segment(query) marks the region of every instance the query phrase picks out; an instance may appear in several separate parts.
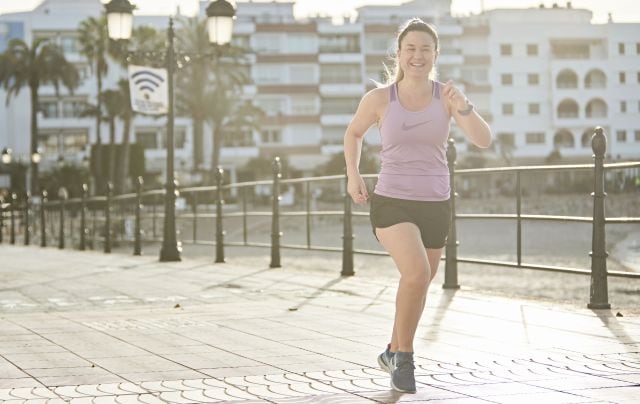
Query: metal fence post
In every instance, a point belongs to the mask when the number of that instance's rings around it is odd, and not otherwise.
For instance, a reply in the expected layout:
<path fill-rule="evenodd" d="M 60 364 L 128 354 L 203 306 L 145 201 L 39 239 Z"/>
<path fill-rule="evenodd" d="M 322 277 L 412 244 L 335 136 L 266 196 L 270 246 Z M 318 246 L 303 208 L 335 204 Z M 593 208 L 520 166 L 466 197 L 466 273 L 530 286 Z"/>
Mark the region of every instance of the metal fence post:
<path fill-rule="evenodd" d="M 446 246 L 445 269 L 445 280 L 443 286 L 444 289 L 459 289 L 457 263 L 457 246 L 458 244 L 456 230 L 456 201 L 455 172 L 454 167 L 455 167 L 457 155 L 454 139 L 448 139 L 448 145 L 447 152 L 446 152 L 450 177 L 450 201 L 451 211 L 450 228 Z"/>
<path fill-rule="evenodd" d="M 86 200 L 88 191 L 88 187 L 87 184 L 82 184 L 81 204 L 80 215 L 80 242 L 79 249 L 83 252 L 86 248 L 86 238 L 87 234 L 86 219 L 86 210 L 87 204 Z"/>
<path fill-rule="evenodd" d="M 4 200 L 0 195 L 0 244 L 3 243 L 4 225 Z"/>
<path fill-rule="evenodd" d="M 105 234 L 105 238 L 104 253 L 111 253 L 111 214 L 110 216 L 111 210 L 111 200 L 113 192 L 113 185 L 111 182 L 107 182 L 106 187 L 106 193 L 105 216 L 105 229 L 104 227 Z"/>
<path fill-rule="evenodd" d="M 15 206 L 17 198 L 17 195 L 13 192 L 10 197 L 10 226 L 11 224 L 10 233 L 10 244 L 14 245 L 15 243 L 16 238 L 15 227 Z"/>
<path fill-rule="evenodd" d="M 608 309 L 611 307 L 608 301 L 607 266 L 607 257 L 605 235 L 605 200 L 606 194 L 604 191 L 604 157 L 607 145 L 607 140 L 602 127 L 597 127 L 591 141 L 592 149 L 594 153 L 594 191 L 592 194 L 594 203 L 593 208 L 592 231 L 591 272 L 590 301 L 587 308 L 594 309 Z"/>
<path fill-rule="evenodd" d="M 343 243 L 342 266 L 341 276 L 354 276 L 353 257 L 353 243 L 354 237 L 352 227 L 352 209 L 351 198 L 347 191 L 348 178 L 345 170 L 344 181 L 344 204 L 343 227 Z"/>
<path fill-rule="evenodd" d="M 3 243 L 4 233 L 4 202 L 5 204 L 3 197 L 0 196 L 0 244 Z"/>
<path fill-rule="evenodd" d="M 65 187 L 61 187 L 58 193 L 60 204 L 60 209 L 59 213 L 60 217 L 59 224 L 59 230 L 58 249 L 65 249 L 65 236 L 64 229 L 65 209 L 66 201 L 68 197 L 68 193 Z"/>
<path fill-rule="evenodd" d="M 222 212 L 223 200 L 222 185 L 224 170 L 218 165 L 216 172 L 216 254 L 215 263 L 225 263 L 224 252 L 224 236 Z"/>
<path fill-rule="evenodd" d="M 143 183 L 143 179 L 140 175 L 137 179 L 136 190 L 136 200 L 135 223 L 134 246 L 134 251 L 133 255 L 142 255 L 141 242 L 142 231 L 141 228 L 141 213 L 143 205 L 142 195 Z"/>
<path fill-rule="evenodd" d="M 31 199 L 31 195 L 28 190 L 25 195 L 24 212 L 24 245 L 30 245 L 30 219 Z"/>
<path fill-rule="evenodd" d="M 41 244 L 40 242 L 41 247 L 47 247 L 46 226 L 46 211 L 45 211 L 48 198 L 48 193 L 46 190 L 42 190 L 41 196 L 40 211 L 40 220 Z"/>
<path fill-rule="evenodd" d="M 270 268 L 277 268 L 281 267 L 280 258 L 280 239 L 282 235 L 280 231 L 279 220 L 280 220 L 279 213 L 280 189 L 281 167 L 281 162 L 279 157 L 275 157 L 272 165 L 273 173 L 272 202 L 272 217 L 271 240 L 271 259 Z"/>

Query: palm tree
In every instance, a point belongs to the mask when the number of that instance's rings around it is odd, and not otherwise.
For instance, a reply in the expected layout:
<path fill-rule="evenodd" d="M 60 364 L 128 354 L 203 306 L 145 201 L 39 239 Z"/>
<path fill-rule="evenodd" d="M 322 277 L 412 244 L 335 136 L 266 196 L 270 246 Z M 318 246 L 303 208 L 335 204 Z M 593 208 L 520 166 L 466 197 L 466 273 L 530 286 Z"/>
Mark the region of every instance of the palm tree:
<path fill-rule="evenodd" d="M 213 136 L 212 167 L 218 167 L 224 132 L 230 129 L 229 125 L 237 127 L 243 126 L 249 128 L 259 127 L 259 120 L 262 115 L 259 109 L 241 100 L 242 86 L 249 82 L 248 70 L 242 68 L 245 63 L 246 50 L 233 46 L 228 46 L 212 48 L 209 43 L 206 22 L 193 18 L 183 21 L 182 27 L 177 33 L 177 46 L 180 51 L 193 55 L 206 55 L 215 50 L 216 54 L 214 58 L 207 56 L 200 57 L 187 63 L 177 76 L 176 102 L 179 113 L 191 115 L 194 127 L 193 157 L 195 170 L 199 169 L 203 160 L 203 124 L 207 119 L 212 126 Z"/>
<path fill-rule="evenodd" d="M 109 182 L 114 183 L 115 178 L 116 154 L 115 129 L 116 121 L 117 117 L 121 115 L 123 105 L 125 102 L 120 91 L 111 89 L 103 91 L 100 98 L 104 106 L 104 113 L 106 114 L 105 118 L 109 124 L 109 153 L 108 168 L 109 166 L 108 178 Z"/>
<path fill-rule="evenodd" d="M 107 52 L 108 44 L 107 25 L 106 16 L 98 18 L 90 17 L 80 22 L 78 30 L 79 35 L 80 51 L 88 60 L 92 71 L 96 76 L 97 80 L 97 100 L 96 111 L 102 111 L 100 94 L 102 94 L 102 78 L 108 73 Z M 96 167 L 98 167 L 97 177 L 101 178 L 101 173 L 99 172 L 101 165 L 100 157 L 101 135 L 101 113 L 95 113 L 96 123 L 96 141 L 98 153 L 96 155 Z M 99 183 L 98 189 L 102 188 Z"/>
<path fill-rule="evenodd" d="M 203 143 L 204 123 L 210 115 L 211 105 L 206 104 L 208 89 L 208 76 L 209 70 L 208 61 L 204 58 L 199 58 L 184 68 L 183 73 L 178 79 L 177 104 L 178 113 L 189 115 L 193 123 L 193 167 L 194 171 L 201 169 L 203 162 Z M 177 35 L 177 47 L 183 51 L 201 55 L 211 50 L 205 21 L 200 21 L 195 17 L 181 20 L 182 26 Z"/>
<path fill-rule="evenodd" d="M 123 122 L 123 150 L 121 158 L 121 163 L 116 165 L 116 193 L 120 194 L 126 189 L 125 185 L 129 170 L 130 141 L 131 123 L 135 114 L 132 109 L 130 101 L 130 92 L 129 81 L 126 79 L 122 79 L 118 81 L 118 91 L 122 100 L 119 117 Z"/>
<path fill-rule="evenodd" d="M 78 85 L 80 78 L 75 67 L 65 59 L 63 52 L 59 47 L 49 42 L 44 38 L 37 38 L 32 43 L 31 47 L 21 39 L 13 39 L 9 41 L 6 51 L 0 55 L 0 83 L 7 92 L 6 104 L 8 104 L 12 96 L 17 96 L 22 87 L 28 86 L 30 90 L 31 106 L 31 114 L 30 151 L 32 156 L 38 149 L 38 130 L 37 113 L 39 105 L 39 96 L 38 91 L 41 84 L 53 84 L 58 95 L 60 84 L 64 85 L 71 94 Z M 37 194 L 38 165 L 31 160 L 31 194 Z"/>

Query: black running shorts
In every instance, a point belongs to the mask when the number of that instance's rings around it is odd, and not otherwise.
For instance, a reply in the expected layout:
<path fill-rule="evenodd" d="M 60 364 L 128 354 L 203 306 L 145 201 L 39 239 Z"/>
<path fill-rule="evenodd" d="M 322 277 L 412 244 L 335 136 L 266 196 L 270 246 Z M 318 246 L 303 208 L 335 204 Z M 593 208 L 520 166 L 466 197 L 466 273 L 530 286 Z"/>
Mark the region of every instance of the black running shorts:
<path fill-rule="evenodd" d="M 370 213 L 370 220 L 372 225 L 374 236 L 376 228 L 385 228 L 399 223 L 408 222 L 413 223 L 419 228 L 423 244 L 426 248 L 433 249 L 444 248 L 449 231 L 451 215 L 451 211 L 450 200 L 440 201 L 419 201 L 400 199 L 387 197 L 372 193 Z"/>

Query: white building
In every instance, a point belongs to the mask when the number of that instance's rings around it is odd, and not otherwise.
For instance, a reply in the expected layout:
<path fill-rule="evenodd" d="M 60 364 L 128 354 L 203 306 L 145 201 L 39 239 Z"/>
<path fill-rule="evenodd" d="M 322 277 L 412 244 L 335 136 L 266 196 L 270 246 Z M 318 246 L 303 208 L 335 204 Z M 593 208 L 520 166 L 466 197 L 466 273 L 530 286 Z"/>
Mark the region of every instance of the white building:
<path fill-rule="evenodd" d="M 337 25 L 328 18 L 294 19 L 292 2 L 239 2 L 233 41 L 252 48 L 251 85 L 245 87 L 245 95 L 268 113 L 261 129 L 228 143 L 222 150 L 221 163 L 235 175 L 236 170 L 254 156 L 286 155 L 293 167 L 308 175 L 334 153 L 341 152 L 342 136 L 362 94 L 373 85 L 372 80 L 382 81 L 383 64 L 394 49 L 397 29 L 406 19 L 417 16 L 435 25 L 440 35 L 439 80 L 454 79 L 493 127 L 501 145 L 509 145 L 515 162 L 540 163 L 556 148 L 565 159 L 590 161 L 592 152 L 589 141 L 594 126 L 603 126 L 609 138 L 608 152 L 613 158 L 636 159 L 640 157 L 640 24 L 591 24 L 591 11 L 572 8 L 570 2 L 564 7 L 494 10 L 471 16 L 454 18 L 450 14 L 450 0 L 414 0 L 399 6 L 366 6 L 358 9 L 358 19 Z M 72 96 L 62 90 L 58 98 L 51 87 L 40 87 L 39 142 L 44 151 L 44 168 L 61 155 L 70 160 L 80 161 L 96 138 L 95 119 L 78 117 L 82 104 L 96 101 L 96 82 L 86 61 L 78 52 L 76 28 L 82 19 L 100 14 L 103 7 L 99 0 L 46 0 L 31 12 L 0 15 L 0 52 L 12 36 L 30 41 L 39 36 L 48 36 L 62 46 L 68 59 L 78 66 L 84 81 Z M 26 158 L 29 150 L 29 96 L 26 88 L 8 105 L 0 105 L 0 148 L 9 147 Z M 133 126 L 133 140 L 144 144 L 148 171 L 162 174 L 165 164 L 164 130 L 166 119 L 137 118 Z M 176 168 L 185 180 L 191 167 L 192 123 L 187 117 L 176 117 Z M 166 27 L 168 17 L 136 17 L 134 23 Z M 124 73 L 113 63 L 103 87 L 111 88 Z M 210 162 L 211 132 L 205 125 L 204 160 Z M 374 128 L 366 141 L 375 146 L 380 140 Z M 108 130 L 106 124 L 101 129 L 102 142 L 107 142 Z M 498 145 L 487 156 L 501 158 Z M 203 0 L 200 13 L 203 17 L 206 4 Z M 7 95 L 0 89 L 0 100 Z M 457 148 L 464 155 L 466 146 Z"/>

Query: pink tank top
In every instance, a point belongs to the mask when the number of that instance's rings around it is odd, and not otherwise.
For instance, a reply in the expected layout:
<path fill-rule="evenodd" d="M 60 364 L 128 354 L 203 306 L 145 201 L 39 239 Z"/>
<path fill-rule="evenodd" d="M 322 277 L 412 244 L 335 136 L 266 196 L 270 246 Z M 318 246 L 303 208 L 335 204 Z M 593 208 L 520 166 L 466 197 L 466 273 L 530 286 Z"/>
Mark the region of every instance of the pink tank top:
<path fill-rule="evenodd" d="M 390 86 L 390 101 L 386 112 L 381 121 L 380 129 L 382 148 L 380 153 L 381 168 L 374 192 L 382 196 L 403 199 L 423 201 L 442 201 L 450 198 L 449 172 L 446 156 L 446 148 L 450 127 L 450 116 L 440 96 L 440 90 L 442 83 L 433 81 L 433 98 L 426 108 L 416 112 L 406 110 L 399 101 L 397 93 L 397 82 Z"/>

